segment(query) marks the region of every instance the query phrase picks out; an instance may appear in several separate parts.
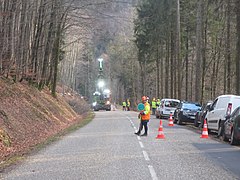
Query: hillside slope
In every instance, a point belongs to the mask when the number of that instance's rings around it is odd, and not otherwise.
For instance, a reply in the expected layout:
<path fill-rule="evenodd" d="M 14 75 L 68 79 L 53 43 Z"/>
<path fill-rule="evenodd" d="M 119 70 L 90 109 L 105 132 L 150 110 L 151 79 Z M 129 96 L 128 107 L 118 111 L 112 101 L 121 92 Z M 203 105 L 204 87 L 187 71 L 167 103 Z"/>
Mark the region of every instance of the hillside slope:
<path fill-rule="evenodd" d="M 89 112 L 89 105 L 77 95 L 73 95 L 68 93 L 64 96 L 58 93 L 57 98 L 53 98 L 47 88 L 40 92 L 35 88 L 22 83 L 13 83 L 12 81 L 4 79 L 0 79 L 0 166 L 5 161 L 15 155 L 20 155 L 26 153 L 31 148 L 38 144 L 43 142 L 50 137 L 75 124 L 77 124 L 83 121 L 83 116 Z"/>

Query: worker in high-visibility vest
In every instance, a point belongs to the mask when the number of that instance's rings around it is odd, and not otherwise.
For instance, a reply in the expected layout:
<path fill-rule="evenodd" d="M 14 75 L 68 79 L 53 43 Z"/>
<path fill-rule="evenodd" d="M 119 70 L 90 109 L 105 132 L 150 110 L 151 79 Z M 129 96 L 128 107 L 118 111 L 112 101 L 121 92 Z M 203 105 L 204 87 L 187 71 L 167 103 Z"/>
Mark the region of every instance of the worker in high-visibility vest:
<path fill-rule="evenodd" d="M 142 97 L 142 102 L 144 105 L 144 110 L 143 110 L 139 113 L 140 123 L 139 129 L 137 133 L 136 131 L 135 134 L 139 136 L 139 135 L 143 136 L 147 136 L 148 134 L 148 123 L 150 119 L 150 105 L 147 101 L 147 97 L 145 96 Z M 141 135 L 141 130 L 142 132 L 143 126 L 145 131 L 144 134 Z"/>
<path fill-rule="evenodd" d="M 122 103 L 123 111 L 126 111 L 126 101 L 123 101 Z"/>
<path fill-rule="evenodd" d="M 127 99 L 127 105 L 126 103 L 127 109 L 127 111 L 130 111 L 130 106 L 131 104 L 129 99 Z"/>
<path fill-rule="evenodd" d="M 160 99 L 157 99 L 156 106 L 159 107 L 161 103 Z"/>
<path fill-rule="evenodd" d="M 151 104 L 152 111 L 152 115 L 155 115 L 156 107 L 157 109 L 157 104 L 155 98 L 153 98 Z"/>

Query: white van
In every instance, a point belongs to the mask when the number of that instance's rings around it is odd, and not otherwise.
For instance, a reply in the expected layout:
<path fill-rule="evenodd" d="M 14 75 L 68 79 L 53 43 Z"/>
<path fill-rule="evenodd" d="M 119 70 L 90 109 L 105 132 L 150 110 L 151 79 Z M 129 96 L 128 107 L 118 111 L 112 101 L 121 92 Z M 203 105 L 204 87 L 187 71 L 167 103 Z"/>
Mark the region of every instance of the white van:
<path fill-rule="evenodd" d="M 221 129 L 220 130 L 221 125 L 221 121 L 225 121 L 225 119 L 226 115 L 231 114 L 239 105 L 240 107 L 240 96 L 232 95 L 220 95 L 222 96 L 218 96 L 213 102 L 210 108 L 208 114 L 207 112 L 206 118 L 209 130 L 220 131 L 217 133 L 220 133 Z"/>
<path fill-rule="evenodd" d="M 175 111 L 177 107 L 180 102 L 180 100 L 176 99 L 161 99 L 161 101 L 160 105 L 156 110 L 156 116 L 157 118 L 160 117 L 158 118 L 169 117 L 170 115 L 171 112 L 172 116 L 174 115 L 174 111 Z"/>

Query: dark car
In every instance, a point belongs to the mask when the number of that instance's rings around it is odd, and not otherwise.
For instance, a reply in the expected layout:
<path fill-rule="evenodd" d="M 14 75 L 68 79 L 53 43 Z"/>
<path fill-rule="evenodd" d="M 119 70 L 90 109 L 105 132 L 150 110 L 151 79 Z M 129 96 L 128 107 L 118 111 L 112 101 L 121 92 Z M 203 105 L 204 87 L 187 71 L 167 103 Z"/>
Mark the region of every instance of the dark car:
<path fill-rule="evenodd" d="M 174 123 L 181 124 L 184 122 L 187 122 L 194 123 L 195 117 L 197 112 L 200 111 L 201 111 L 201 105 L 198 103 L 192 102 L 182 101 L 178 106 L 174 113 Z"/>
<path fill-rule="evenodd" d="M 226 116 L 226 119 L 223 125 L 222 136 L 222 137 L 224 141 L 229 141 L 230 139 L 230 144 L 233 145 L 239 144 L 240 142 L 240 106 L 236 108 L 231 115 Z"/>
<path fill-rule="evenodd" d="M 207 112 L 209 112 L 210 106 L 211 108 L 212 101 L 208 101 L 202 108 L 202 110 L 198 111 L 196 114 L 196 116 L 194 122 L 194 126 L 197 127 L 201 127 L 202 129 L 204 121 L 204 120 L 206 116 Z"/>

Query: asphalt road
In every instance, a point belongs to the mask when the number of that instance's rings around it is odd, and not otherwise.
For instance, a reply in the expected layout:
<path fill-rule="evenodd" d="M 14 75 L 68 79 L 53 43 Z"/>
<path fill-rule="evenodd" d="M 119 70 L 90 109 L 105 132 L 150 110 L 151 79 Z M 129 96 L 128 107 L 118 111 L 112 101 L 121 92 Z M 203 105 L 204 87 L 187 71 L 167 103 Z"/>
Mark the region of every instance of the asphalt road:
<path fill-rule="evenodd" d="M 1 179 L 13 180 L 17 179 L 24 180 L 44 180 L 48 179 L 81 180 L 155 180 L 159 179 L 164 180 L 192 180 L 198 179 L 219 180 L 240 179 L 240 147 L 217 141 L 213 138 L 204 139 L 200 138 L 200 134 L 184 126 L 175 125 L 169 128 L 167 120 L 163 120 L 163 131 L 166 139 L 156 139 L 160 120 L 153 116 L 149 125 L 149 135 L 146 137 L 139 137 L 134 134 L 139 125 L 136 112 L 120 111 L 107 112 L 103 111 L 96 112 L 96 116 L 94 120 L 84 127 L 64 137 L 60 140 L 50 145 L 36 154 L 30 156 L 11 171 L 1 175 Z"/>

